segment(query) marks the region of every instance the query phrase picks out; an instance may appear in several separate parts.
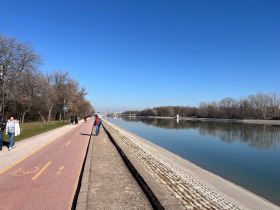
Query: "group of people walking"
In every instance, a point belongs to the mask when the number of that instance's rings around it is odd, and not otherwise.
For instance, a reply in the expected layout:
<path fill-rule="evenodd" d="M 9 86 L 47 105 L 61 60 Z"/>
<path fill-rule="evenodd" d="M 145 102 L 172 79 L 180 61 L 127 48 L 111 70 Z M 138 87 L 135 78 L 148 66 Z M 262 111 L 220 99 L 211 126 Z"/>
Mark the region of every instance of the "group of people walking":
<path fill-rule="evenodd" d="M 95 118 L 94 125 L 95 127 L 96 125 L 96 136 L 99 135 L 100 126 L 102 125 L 102 121 L 100 117 L 96 114 L 94 115 L 96 119 Z M 76 115 L 73 119 L 71 116 L 71 124 L 73 124 L 75 120 L 75 125 L 76 124 L 78 124 L 78 118 Z M 83 118 L 86 124 L 88 116 L 86 114 Z"/>
<path fill-rule="evenodd" d="M 71 124 L 75 123 L 73 124 L 79 124 L 79 120 L 78 116 L 72 117 L 74 116 L 70 117 L 71 121 Z"/>
<path fill-rule="evenodd" d="M 16 147 L 14 140 L 15 136 L 19 136 L 20 134 L 20 130 L 19 121 L 15 119 L 14 115 L 11 115 L 9 120 L 6 122 L 2 115 L 1 117 L 0 115 L 0 151 L 2 150 L 3 144 L 4 131 L 6 130 L 6 134 L 9 136 L 10 140 L 9 146 L 8 147 L 8 151 L 10 151 Z"/>

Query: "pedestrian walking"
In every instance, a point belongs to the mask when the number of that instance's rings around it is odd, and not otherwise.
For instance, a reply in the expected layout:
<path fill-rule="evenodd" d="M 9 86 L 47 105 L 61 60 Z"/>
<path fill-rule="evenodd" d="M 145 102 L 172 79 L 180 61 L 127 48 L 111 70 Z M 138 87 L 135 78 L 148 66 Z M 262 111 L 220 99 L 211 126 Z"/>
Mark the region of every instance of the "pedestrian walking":
<path fill-rule="evenodd" d="M 88 116 L 86 114 L 84 117 L 85 124 L 87 121 Z"/>
<path fill-rule="evenodd" d="M 99 134 L 100 127 L 102 124 L 102 122 L 101 118 L 97 115 L 95 115 L 96 119 L 95 118 L 94 126 L 96 126 L 96 136 L 100 135 Z"/>
<path fill-rule="evenodd" d="M 75 124 L 78 124 L 78 118 L 79 117 L 75 116 Z"/>
<path fill-rule="evenodd" d="M 0 151 L 2 151 L 3 141 L 3 137 L 5 126 L 6 128 L 5 120 L 1 115 L 0 118 Z"/>
<path fill-rule="evenodd" d="M 20 130 L 19 121 L 14 119 L 14 115 L 10 115 L 10 121 L 9 119 L 6 125 L 6 134 L 8 134 L 10 139 L 10 141 L 8 151 L 10 151 L 10 150 L 15 148 L 16 146 L 14 142 L 14 138 L 15 136 L 19 136 L 20 134 Z"/>

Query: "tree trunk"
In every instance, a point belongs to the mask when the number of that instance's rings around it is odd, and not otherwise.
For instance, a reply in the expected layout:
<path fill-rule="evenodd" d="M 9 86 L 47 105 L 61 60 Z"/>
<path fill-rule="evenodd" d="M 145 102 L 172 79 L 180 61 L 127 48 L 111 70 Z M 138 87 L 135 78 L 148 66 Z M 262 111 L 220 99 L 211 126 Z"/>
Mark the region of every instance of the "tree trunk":
<path fill-rule="evenodd" d="M 23 116 L 22 114 L 22 119 L 21 123 L 24 123 L 24 121 L 26 113 L 30 111 L 30 107 L 29 105 L 28 110 L 24 111 Z"/>
<path fill-rule="evenodd" d="M 42 115 L 41 114 L 39 110 L 38 113 L 43 121 L 44 122 L 46 122 Z"/>
<path fill-rule="evenodd" d="M 48 114 L 48 123 L 51 119 L 52 106 L 50 106 Z"/>

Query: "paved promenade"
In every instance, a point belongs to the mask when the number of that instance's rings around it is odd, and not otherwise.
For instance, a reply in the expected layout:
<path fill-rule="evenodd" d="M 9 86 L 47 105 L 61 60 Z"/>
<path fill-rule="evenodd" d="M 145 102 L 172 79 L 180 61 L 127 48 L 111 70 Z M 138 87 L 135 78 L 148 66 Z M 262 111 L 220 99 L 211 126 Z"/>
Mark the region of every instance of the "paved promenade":
<path fill-rule="evenodd" d="M 102 127 L 99 136 L 93 136 L 89 151 L 80 193 L 77 206 L 77 210 L 90 209 L 152 209 L 150 202 L 137 183 L 127 168 L 117 150 L 108 137 L 103 128 Z"/>
<path fill-rule="evenodd" d="M 76 209 L 152 209 L 150 202 L 137 183 L 129 171 L 115 147 L 111 142 L 103 128 L 101 128 L 100 136 L 90 136 L 94 119 L 90 119 L 87 123 L 82 122 L 78 125 L 68 125 L 16 142 L 16 148 L 9 152 L 5 146 L 0 153 L 0 175 L 1 197 L 7 197 L 4 195 L 14 195 L 1 200 L 1 209 L 70 209 L 73 201 L 78 179 L 82 166 L 87 146 L 90 139 L 90 141 L 87 158 L 87 163 L 84 169 L 82 183 L 78 199 L 78 204 Z"/>

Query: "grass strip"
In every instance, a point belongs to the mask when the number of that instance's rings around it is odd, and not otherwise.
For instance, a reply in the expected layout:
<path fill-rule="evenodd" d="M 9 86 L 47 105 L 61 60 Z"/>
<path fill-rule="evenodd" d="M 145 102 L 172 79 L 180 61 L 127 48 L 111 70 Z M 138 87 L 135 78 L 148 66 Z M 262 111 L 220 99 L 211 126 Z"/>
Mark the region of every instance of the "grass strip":
<path fill-rule="evenodd" d="M 20 136 L 16 136 L 14 140 L 16 141 L 14 142 L 33 136 L 49 131 L 59 127 L 64 126 L 63 121 L 52 121 L 48 122 L 36 122 L 20 124 L 21 133 Z M 4 132 L 4 145 L 5 143 L 6 142 L 10 142 L 9 137 L 10 136 L 6 135 L 6 129 Z M 70 124 L 70 121 L 65 121 L 65 125 Z"/>

